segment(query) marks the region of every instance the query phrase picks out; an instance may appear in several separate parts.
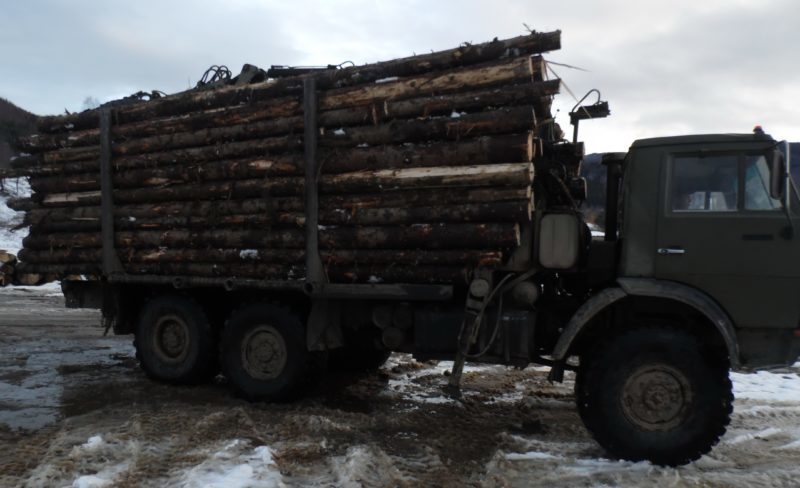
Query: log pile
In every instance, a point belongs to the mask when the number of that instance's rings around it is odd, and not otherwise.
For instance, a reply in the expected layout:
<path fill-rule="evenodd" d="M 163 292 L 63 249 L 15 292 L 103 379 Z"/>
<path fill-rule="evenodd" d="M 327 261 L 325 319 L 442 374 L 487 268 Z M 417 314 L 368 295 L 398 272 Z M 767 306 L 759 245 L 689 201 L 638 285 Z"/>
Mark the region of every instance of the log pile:
<path fill-rule="evenodd" d="M 17 260 L 15 255 L 4 250 L 0 249 L 0 287 L 4 287 L 13 283 L 15 274 L 15 267 Z"/>
<path fill-rule="evenodd" d="M 531 220 L 534 162 L 542 153 L 543 127 L 551 122 L 550 105 L 560 81 L 546 79 L 542 53 L 560 48 L 560 32 L 540 33 L 363 66 L 312 72 L 317 88 L 317 144 L 319 211 L 319 251 L 328 279 L 333 282 L 463 283 L 476 266 L 499 266 L 519 243 L 520 225 Z M 305 277 L 305 192 L 303 77 L 292 76 L 249 85 L 190 91 L 144 102 L 111 106 L 110 150 L 115 251 L 126 273 L 295 280 Z M 39 118 L 37 134 L 18 141 L 24 156 L 13 160 L 12 174 L 30 177 L 32 196 L 10 202 L 11 207 L 23 211 L 30 231 L 20 255 L 19 272 L 52 276 L 102 274 L 101 156 L 103 149 L 99 109 L 75 114 Z"/>

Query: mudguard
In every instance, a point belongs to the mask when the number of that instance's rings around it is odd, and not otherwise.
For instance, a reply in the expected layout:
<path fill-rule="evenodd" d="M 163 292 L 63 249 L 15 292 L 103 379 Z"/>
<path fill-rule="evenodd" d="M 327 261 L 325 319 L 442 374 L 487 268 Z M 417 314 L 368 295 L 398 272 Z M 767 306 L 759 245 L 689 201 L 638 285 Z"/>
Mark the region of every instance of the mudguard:
<path fill-rule="evenodd" d="M 627 296 L 641 296 L 656 297 L 676 300 L 692 307 L 704 315 L 714 324 L 725 343 L 732 368 L 740 366 L 739 349 L 734 326 L 726 312 L 712 299 L 700 291 L 686 285 L 674 282 L 645 278 L 621 278 L 616 281 L 620 286 L 602 290 L 584 303 L 572 317 L 557 341 L 552 357 L 556 364 L 550 374 L 550 380 L 559 381 L 563 373 L 563 365 L 572 344 L 586 325 L 599 313 L 609 306 Z"/>

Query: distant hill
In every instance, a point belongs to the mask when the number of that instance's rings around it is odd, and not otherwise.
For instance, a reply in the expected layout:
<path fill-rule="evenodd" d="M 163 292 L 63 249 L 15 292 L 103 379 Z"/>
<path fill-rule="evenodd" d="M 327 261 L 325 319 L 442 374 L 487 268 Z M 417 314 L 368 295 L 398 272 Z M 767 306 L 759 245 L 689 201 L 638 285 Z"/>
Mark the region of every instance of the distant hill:
<path fill-rule="evenodd" d="M 12 141 L 18 136 L 27 134 L 35 131 L 35 115 L 20 108 L 7 100 L 0 98 L 0 168 L 4 168 L 8 167 L 9 161 L 14 154 L 11 145 Z"/>

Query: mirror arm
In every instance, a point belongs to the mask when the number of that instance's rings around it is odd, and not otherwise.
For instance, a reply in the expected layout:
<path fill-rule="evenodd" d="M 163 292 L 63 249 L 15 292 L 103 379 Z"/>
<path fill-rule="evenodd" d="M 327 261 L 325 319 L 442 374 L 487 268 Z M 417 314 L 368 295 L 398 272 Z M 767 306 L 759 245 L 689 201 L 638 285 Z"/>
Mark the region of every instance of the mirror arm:
<path fill-rule="evenodd" d="M 784 212 L 787 218 L 788 226 L 781 234 L 784 239 L 791 240 L 795 235 L 790 205 L 792 191 L 800 201 L 800 194 L 791 177 L 791 164 L 790 147 L 788 141 L 784 141 L 785 147 L 785 169 Z"/>

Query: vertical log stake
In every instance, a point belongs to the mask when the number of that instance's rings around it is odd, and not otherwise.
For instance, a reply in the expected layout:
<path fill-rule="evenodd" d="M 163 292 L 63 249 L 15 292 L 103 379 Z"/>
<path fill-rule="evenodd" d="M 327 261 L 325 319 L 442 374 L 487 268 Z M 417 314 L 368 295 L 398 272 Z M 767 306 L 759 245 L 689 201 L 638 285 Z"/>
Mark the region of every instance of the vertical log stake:
<path fill-rule="evenodd" d="M 124 273 L 124 270 L 116 252 L 115 245 L 113 209 L 113 191 L 111 157 L 111 109 L 107 107 L 100 110 L 100 161 L 101 195 L 101 225 L 102 247 L 102 268 L 105 276 L 116 273 Z"/>

